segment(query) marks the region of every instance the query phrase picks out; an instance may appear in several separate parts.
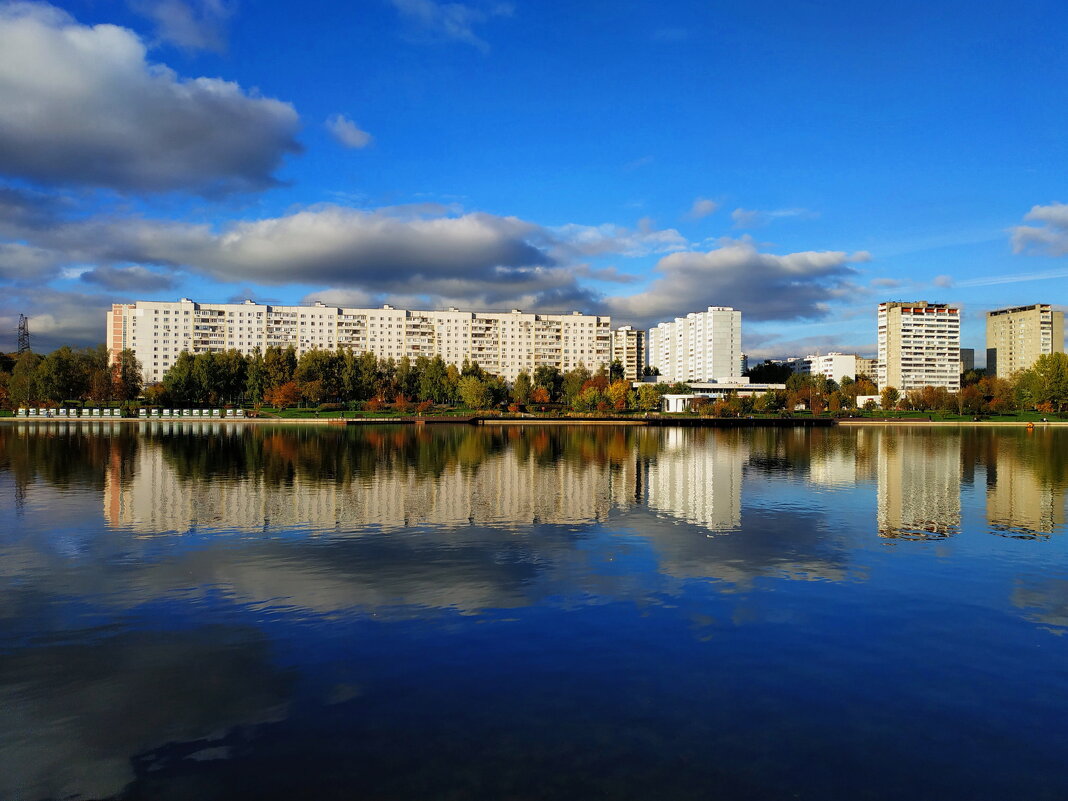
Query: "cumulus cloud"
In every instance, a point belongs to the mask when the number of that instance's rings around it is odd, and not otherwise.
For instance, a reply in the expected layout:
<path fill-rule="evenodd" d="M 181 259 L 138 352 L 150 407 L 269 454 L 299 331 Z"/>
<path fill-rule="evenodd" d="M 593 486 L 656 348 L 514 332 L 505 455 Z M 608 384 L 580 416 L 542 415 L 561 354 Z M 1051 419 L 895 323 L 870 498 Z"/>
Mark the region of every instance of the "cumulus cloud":
<path fill-rule="evenodd" d="M 19 3 L 0 7 L 0 173 L 48 185 L 85 185 L 137 192 L 184 190 L 209 195 L 262 189 L 278 183 L 273 175 L 286 153 L 297 151 L 298 115 L 290 104 L 249 94 L 233 83 L 211 78 L 182 79 L 167 67 L 148 63 L 143 42 L 132 31 L 112 25 L 83 26 L 50 5 Z"/>
<path fill-rule="evenodd" d="M 1024 220 L 1042 224 L 1038 226 L 1019 225 L 1012 229 L 1012 242 L 1014 251 L 1018 253 L 1035 252 L 1056 256 L 1068 255 L 1068 204 L 1055 202 L 1048 205 L 1036 205 L 1025 215 Z"/>
<path fill-rule="evenodd" d="M 160 40 L 168 42 L 188 51 L 208 50 L 221 53 L 226 51 L 226 24 L 233 11 L 232 6 L 220 0 L 131 0 L 130 5 L 133 10 L 152 21 L 156 28 L 156 33 Z"/>
<path fill-rule="evenodd" d="M 694 220 L 701 219 L 710 215 L 719 209 L 719 203 L 710 199 L 700 197 L 695 199 L 689 211 L 686 215 L 688 219 Z"/>
<path fill-rule="evenodd" d="M 660 259 L 654 271 L 658 276 L 645 291 L 631 296 L 610 297 L 606 301 L 611 314 L 646 326 L 712 305 L 723 305 L 743 309 L 747 317 L 754 320 L 781 320 L 822 317 L 828 313 L 828 303 L 851 291 L 850 279 L 856 272 L 849 264 L 857 258 L 843 252 L 802 252 L 780 255 L 760 252 L 749 240 L 728 240 L 709 252 L 688 251 L 670 254 Z"/>
<path fill-rule="evenodd" d="M 372 135 L 361 129 L 352 121 L 343 115 L 336 114 L 328 118 L 325 124 L 328 130 L 340 144 L 348 148 L 355 149 L 362 149 L 371 143 Z"/>
<path fill-rule="evenodd" d="M 595 226 L 575 224 L 569 224 L 552 229 L 553 234 L 558 240 L 558 246 L 572 255 L 591 256 L 614 253 L 632 257 L 683 250 L 689 245 L 688 240 L 676 229 L 657 229 L 651 219 L 646 217 L 639 220 L 637 226 L 633 229 L 612 224 L 604 224 Z"/>
<path fill-rule="evenodd" d="M 739 229 L 761 227 L 777 219 L 796 217 L 811 217 L 816 216 L 813 212 L 804 209 L 753 210 L 741 208 L 737 208 L 730 214 L 735 227 Z"/>
<path fill-rule="evenodd" d="M 106 289 L 122 292 L 134 292 L 141 291 L 152 292 L 173 288 L 177 285 L 176 276 L 152 271 L 142 266 L 132 265 L 124 267 L 105 265 L 81 273 L 80 280 Z"/>
<path fill-rule="evenodd" d="M 474 31 L 475 26 L 495 16 L 510 16 L 513 10 L 510 4 L 502 3 L 480 6 L 454 2 L 439 2 L 435 0 L 391 0 L 392 4 L 402 15 L 426 34 L 437 38 L 458 41 L 471 45 L 484 52 L 488 52 L 489 44 Z"/>

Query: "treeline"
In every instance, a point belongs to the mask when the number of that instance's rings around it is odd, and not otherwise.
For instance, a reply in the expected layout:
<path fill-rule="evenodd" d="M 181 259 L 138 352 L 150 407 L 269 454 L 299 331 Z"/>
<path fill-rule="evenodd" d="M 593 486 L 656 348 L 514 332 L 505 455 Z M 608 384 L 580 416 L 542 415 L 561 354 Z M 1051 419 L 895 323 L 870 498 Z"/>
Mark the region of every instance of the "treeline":
<path fill-rule="evenodd" d="M 43 405 L 59 405 L 70 402 L 87 402 L 99 404 L 134 401 L 142 392 L 142 368 L 131 350 L 124 351 L 115 365 L 109 364 L 108 349 L 103 345 L 91 348 L 75 349 L 64 346 L 44 356 L 28 351 L 21 354 L 0 354 L 0 406 L 11 408 Z"/>
<path fill-rule="evenodd" d="M 406 412 L 417 406 L 454 405 L 481 410 L 493 408 L 562 405 L 580 411 L 598 411 L 657 408 L 667 387 L 661 384 L 633 390 L 618 362 L 594 372 L 582 366 L 564 373 L 554 367 L 540 366 L 531 373 L 522 372 L 510 383 L 467 360 L 459 366 L 448 364 L 439 356 L 380 360 L 371 352 L 357 353 L 347 350 L 310 350 L 298 357 L 294 348 L 271 347 L 245 355 L 235 350 L 197 354 L 181 353 L 160 384 L 145 388 L 144 395 L 149 404 L 178 406 L 231 404 L 264 405 L 279 408 L 296 406 L 365 408 L 373 411 L 389 407 Z"/>
<path fill-rule="evenodd" d="M 960 392 L 951 392 L 943 388 L 927 387 L 902 393 L 894 387 L 885 387 L 880 394 L 881 408 L 886 409 L 925 411 L 946 411 L 961 414 L 995 414 L 1025 410 L 1033 410 L 1048 414 L 1068 411 L 1068 355 L 1061 353 L 1041 355 L 1033 366 L 1006 379 L 986 375 L 981 371 L 968 371 Z"/>

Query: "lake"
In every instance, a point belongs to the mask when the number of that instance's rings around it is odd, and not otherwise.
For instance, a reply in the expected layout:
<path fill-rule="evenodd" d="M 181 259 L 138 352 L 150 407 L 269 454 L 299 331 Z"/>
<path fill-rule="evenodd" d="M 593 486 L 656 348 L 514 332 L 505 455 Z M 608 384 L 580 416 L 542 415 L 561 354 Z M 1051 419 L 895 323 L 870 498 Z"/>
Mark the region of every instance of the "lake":
<path fill-rule="evenodd" d="M 974 428 L 744 429 L 447 426 L 281 427 L 178 423 L 6 424 L 0 432 L 0 799 L 505 799 L 850 799 L 1058 799 L 1068 798 L 1068 429 Z"/>

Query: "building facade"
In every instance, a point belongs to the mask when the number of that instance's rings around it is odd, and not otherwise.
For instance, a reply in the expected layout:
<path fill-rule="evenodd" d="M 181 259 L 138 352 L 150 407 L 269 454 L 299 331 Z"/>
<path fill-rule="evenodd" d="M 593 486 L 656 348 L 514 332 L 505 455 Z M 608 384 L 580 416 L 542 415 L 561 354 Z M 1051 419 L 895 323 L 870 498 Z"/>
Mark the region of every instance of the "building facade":
<path fill-rule="evenodd" d="M 623 379 L 630 381 L 637 381 L 642 377 L 646 363 L 645 331 L 628 325 L 617 328 L 612 334 L 612 347 L 611 360 L 620 362 L 623 368 Z"/>
<path fill-rule="evenodd" d="M 925 301 L 907 302 L 895 302 L 881 303 L 878 308 L 878 384 L 880 388 L 891 386 L 903 392 L 928 386 L 942 387 L 955 392 L 960 389 L 960 308 L 951 304 L 931 303 Z"/>
<path fill-rule="evenodd" d="M 692 313 L 673 321 L 660 323 L 649 331 L 648 338 L 649 363 L 659 368 L 661 380 L 668 382 L 710 381 L 723 378 L 737 378 L 741 376 L 741 312 L 730 307 L 710 307 L 706 311 Z"/>
<path fill-rule="evenodd" d="M 442 357 L 446 363 L 460 365 L 466 360 L 508 380 L 544 364 L 566 371 L 583 365 L 592 370 L 609 366 L 612 356 L 611 318 L 580 314 L 536 314 L 513 310 L 507 313 L 462 311 L 456 308 L 440 311 L 415 311 L 385 306 L 378 308 L 345 308 L 325 305 L 273 306 L 247 301 L 235 304 L 203 304 L 184 298 L 176 302 L 142 301 L 131 304 L 115 304 L 107 314 L 107 345 L 113 358 L 124 349 L 132 349 L 142 365 L 146 382 L 159 382 L 181 352 L 199 353 L 237 350 L 245 354 L 272 346 L 294 347 L 299 355 L 310 350 L 347 348 L 359 353 L 370 352 L 381 358 Z"/>
<path fill-rule="evenodd" d="M 846 354 L 838 352 L 832 352 L 822 355 L 817 354 L 807 356 L 804 361 L 804 368 L 796 369 L 797 372 L 805 372 L 812 375 L 822 375 L 828 379 L 840 383 L 845 376 L 854 380 L 858 372 L 858 364 L 859 358 L 854 354 Z"/>
<path fill-rule="evenodd" d="M 1053 309 L 1049 304 L 1035 304 L 1028 306 L 1008 308 L 987 312 L 986 320 L 987 372 L 1002 378 L 1008 378 L 1016 372 L 1030 368 L 1041 355 L 1064 351 L 1064 313 Z"/>

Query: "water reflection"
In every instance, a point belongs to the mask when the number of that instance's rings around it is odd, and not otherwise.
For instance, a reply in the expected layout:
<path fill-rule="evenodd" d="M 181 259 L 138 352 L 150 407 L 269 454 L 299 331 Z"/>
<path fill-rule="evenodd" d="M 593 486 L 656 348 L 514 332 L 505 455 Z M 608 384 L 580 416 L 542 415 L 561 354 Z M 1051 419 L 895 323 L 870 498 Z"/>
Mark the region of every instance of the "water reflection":
<path fill-rule="evenodd" d="M 898 431 L 881 431 L 878 440 L 878 493 L 877 506 L 879 536 L 884 538 L 930 540 L 943 539 L 959 534 L 961 519 L 961 446 L 959 433 L 938 432 L 934 437 L 922 429 L 906 429 Z"/>
<path fill-rule="evenodd" d="M 64 424 L 0 426 L 0 492 L 24 501 L 0 505 L 0 798 L 181 797 L 224 797 L 220 788 L 256 787 L 260 797 L 284 797 L 264 777 L 299 753 L 285 792 L 304 796 L 320 775 L 319 797 L 520 797 L 545 774 L 561 778 L 559 797 L 702 797 L 724 774 L 737 797 L 784 798 L 826 754 L 854 752 L 857 764 L 882 764 L 888 799 L 918 794 L 899 782 L 914 741 L 883 757 L 888 733 L 908 730 L 915 710 L 948 705 L 947 718 L 989 702 L 1062 721 L 1068 702 L 1049 710 L 992 677 L 1030 671 L 1036 686 L 1065 686 L 1055 647 L 1032 639 L 1068 628 L 1064 543 L 1068 432 L 952 429 L 772 430 L 456 427 L 283 428 L 149 423 L 84 427 Z M 832 797 L 842 781 L 855 797 L 873 787 L 867 772 L 854 783 L 836 774 L 808 797 Z M 480 786 L 488 747 L 502 767 L 496 794 Z M 841 698 L 848 725 L 823 727 L 829 697 Z M 990 721 L 989 743 L 1017 742 L 1000 714 Z M 1004 764 L 1035 759 L 1024 743 Z M 1043 776 L 1041 764 L 1014 779 Z M 915 663 L 928 666 L 914 688 Z"/>

